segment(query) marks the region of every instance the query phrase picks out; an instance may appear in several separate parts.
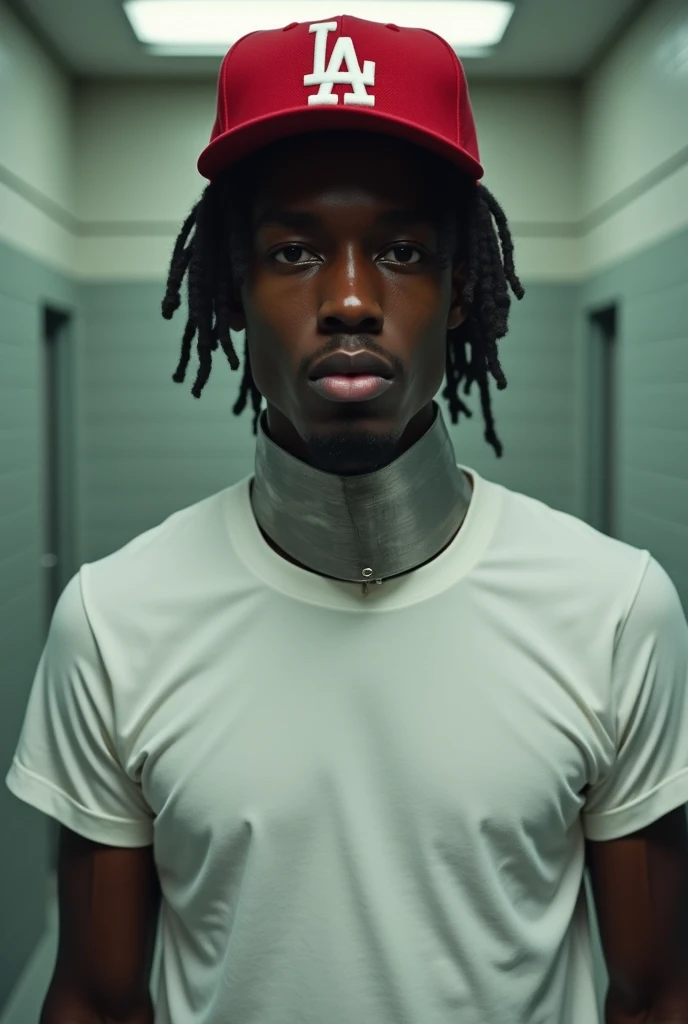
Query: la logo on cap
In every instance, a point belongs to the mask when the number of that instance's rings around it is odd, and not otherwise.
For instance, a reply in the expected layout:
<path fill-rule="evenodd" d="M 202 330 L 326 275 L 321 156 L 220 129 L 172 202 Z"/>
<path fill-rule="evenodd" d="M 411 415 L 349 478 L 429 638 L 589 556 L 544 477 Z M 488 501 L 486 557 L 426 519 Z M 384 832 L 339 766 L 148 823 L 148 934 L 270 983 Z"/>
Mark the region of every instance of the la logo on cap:
<path fill-rule="evenodd" d="M 366 60 L 361 69 L 352 38 L 341 36 L 336 42 L 327 68 L 325 67 L 327 38 L 328 33 L 337 29 L 337 22 L 323 22 L 310 25 L 309 32 L 315 34 L 314 72 L 304 75 L 304 86 L 320 85 L 318 93 L 308 97 L 308 105 L 337 105 L 340 97 L 332 92 L 333 84 L 349 84 L 354 91 L 344 94 L 344 103 L 349 105 L 353 104 L 371 107 L 375 105 L 375 97 L 367 93 L 366 87 L 375 85 L 375 61 Z M 344 63 L 347 70 L 341 70 Z"/>

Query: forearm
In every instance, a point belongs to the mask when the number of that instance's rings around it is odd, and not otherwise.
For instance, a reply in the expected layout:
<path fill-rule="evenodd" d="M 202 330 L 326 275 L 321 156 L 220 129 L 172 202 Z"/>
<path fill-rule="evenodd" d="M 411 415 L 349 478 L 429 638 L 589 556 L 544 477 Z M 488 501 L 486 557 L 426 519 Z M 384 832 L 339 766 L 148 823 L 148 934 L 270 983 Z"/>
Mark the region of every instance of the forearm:
<path fill-rule="evenodd" d="M 155 1014 L 153 1003 L 150 995 L 145 1004 L 136 1011 L 125 1015 L 116 1015 L 101 1012 L 97 1009 L 89 1006 L 86 999 L 52 989 L 47 994 L 42 1009 L 38 1024 L 154 1024 Z"/>
<path fill-rule="evenodd" d="M 609 990 L 605 1006 L 605 1024 L 688 1024 L 688 982 L 684 977 L 665 985 L 663 990 L 651 996 L 635 1000 L 633 1006 L 627 996 L 623 997 Z"/>

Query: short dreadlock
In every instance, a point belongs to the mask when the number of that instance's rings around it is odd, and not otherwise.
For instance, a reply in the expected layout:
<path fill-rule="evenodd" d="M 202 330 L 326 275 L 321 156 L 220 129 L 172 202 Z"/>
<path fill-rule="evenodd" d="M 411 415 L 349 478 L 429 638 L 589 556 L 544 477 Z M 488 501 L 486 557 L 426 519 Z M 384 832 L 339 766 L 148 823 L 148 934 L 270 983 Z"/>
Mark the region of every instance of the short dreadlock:
<path fill-rule="evenodd" d="M 442 392 L 455 425 L 460 412 L 471 418 L 472 413 L 458 396 L 459 384 L 465 380 L 464 394 L 469 395 L 473 382 L 478 381 L 485 428 L 484 438 L 501 458 L 503 447 L 495 432 L 489 389 L 488 370 L 501 391 L 508 385 L 499 361 L 496 342 L 507 334 L 510 303 L 508 285 L 519 300 L 525 292 L 515 272 L 512 240 L 506 216 L 496 199 L 484 185 L 476 184 L 452 164 L 432 154 L 423 153 L 434 166 L 433 194 L 439 187 L 444 215 L 440 230 L 440 258 L 445 268 L 453 259 L 464 258 L 468 265 L 462 303 L 467 315 L 461 326 L 447 332 L 446 386 Z M 188 318 L 182 339 L 181 358 L 172 379 L 177 383 L 184 383 L 194 336 L 198 336 L 199 369 L 191 394 L 199 399 L 212 369 L 211 353 L 221 344 L 232 370 L 238 370 L 240 364 L 229 331 L 230 302 L 237 297 L 248 272 L 247 254 L 250 244 L 250 198 L 261 162 L 270 166 L 266 146 L 211 181 L 186 219 L 174 246 L 162 310 L 163 318 L 170 320 L 181 304 L 180 288 L 188 270 Z M 254 414 L 252 433 L 256 434 L 263 398 L 252 377 L 247 337 L 244 354 L 244 369 L 239 396 L 232 410 L 236 416 L 243 412 L 250 393 Z"/>

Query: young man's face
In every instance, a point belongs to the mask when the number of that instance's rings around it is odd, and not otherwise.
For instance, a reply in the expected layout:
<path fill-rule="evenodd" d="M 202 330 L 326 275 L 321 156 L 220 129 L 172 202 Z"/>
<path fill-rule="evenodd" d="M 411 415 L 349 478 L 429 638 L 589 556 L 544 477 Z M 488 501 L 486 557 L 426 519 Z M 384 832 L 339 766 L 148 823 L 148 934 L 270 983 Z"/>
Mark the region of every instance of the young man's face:
<path fill-rule="evenodd" d="M 461 292 L 464 279 L 464 265 L 439 266 L 438 245 L 442 210 L 434 207 L 432 181 L 424 153 L 396 139 L 373 134 L 360 136 L 344 132 L 336 136 L 315 134 L 288 140 L 261 170 L 253 208 L 247 279 L 241 291 L 241 309 L 234 312 L 230 326 L 236 331 L 246 327 L 253 378 L 267 403 L 267 431 L 274 441 L 293 455 L 321 469 L 340 474 L 366 473 L 389 463 L 419 439 L 432 423 L 432 400 L 441 386 L 446 364 L 447 331 L 462 323 Z M 352 402 L 333 401 L 314 390 L 310 383 L 317 359 L 340 350 L 352 355 L 360 350 L 379 355 L 389 364 L 393 383 L 378 397 Z M 392 210 L 412 211 L 408 218 L 395 224 L 382 218 Z M 289 221 L 292 214 L 309 214 L 309 221 Z"/>

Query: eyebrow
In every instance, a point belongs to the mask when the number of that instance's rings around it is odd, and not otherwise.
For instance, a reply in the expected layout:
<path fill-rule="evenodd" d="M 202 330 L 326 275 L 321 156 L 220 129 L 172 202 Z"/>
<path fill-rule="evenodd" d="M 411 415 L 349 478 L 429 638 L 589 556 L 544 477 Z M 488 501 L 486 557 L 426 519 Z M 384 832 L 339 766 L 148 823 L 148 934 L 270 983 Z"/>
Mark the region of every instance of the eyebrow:
<path fill-rule="evenodd" d="M 256 220 L 253 229 L 257 231 L 264 224 L 280 224 L 294 229 L 309 228 L 317 228 L 322 226 L 322 221 L 320 217 L 309 212 L 293 211 L 273 207 L 266 209 Z M 429 211 L 418 209 L 392 209 L 384 211 L 375 218 L 375 222 L 381 226 L 389 227 L 420 223 L 437 227 L 437 217 L 432 215 Z"/>

